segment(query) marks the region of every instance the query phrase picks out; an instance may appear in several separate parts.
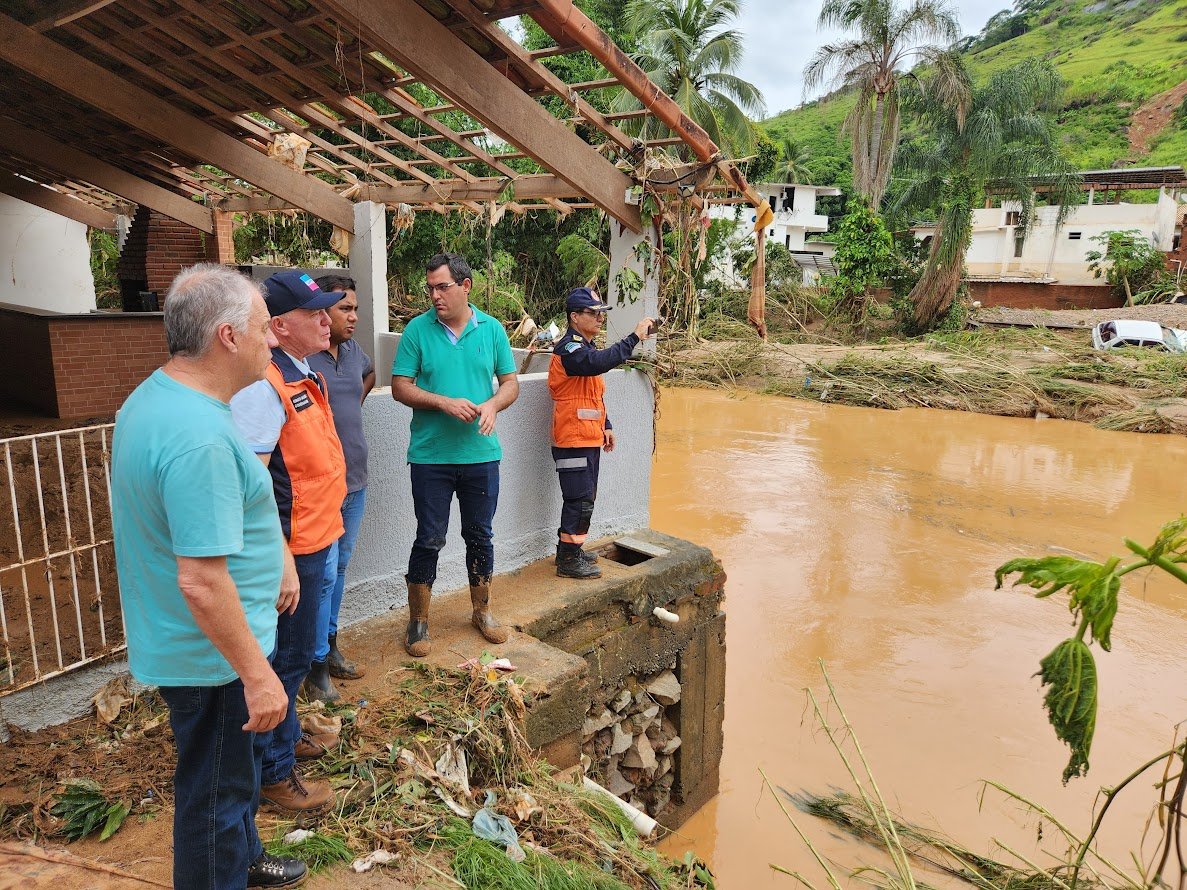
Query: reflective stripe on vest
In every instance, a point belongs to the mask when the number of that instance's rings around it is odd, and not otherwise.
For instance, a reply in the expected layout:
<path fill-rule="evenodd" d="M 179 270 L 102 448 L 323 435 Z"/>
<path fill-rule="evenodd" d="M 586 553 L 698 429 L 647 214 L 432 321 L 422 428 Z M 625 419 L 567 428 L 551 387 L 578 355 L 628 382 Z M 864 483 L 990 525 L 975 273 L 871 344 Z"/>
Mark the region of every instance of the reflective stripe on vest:
<path fill-rule="evenodd" d="M 565 370 L 559 354 L 554 354 L 549 365 L 548 384 L 554 401 L 552 432 L 553 445 L 560 447 L 601 447 L 604 442 L 605 414 L 604 399 L 605 384 L 602 376 L 570 376 Z"/>
<path fill-rule="evenodd" d="M 326 396 L 314 381 L 304 376 L 281 350 L 275 350 L 265 377 L 279 395 L 287 416 L 269 466 L 282 527 L 293 555 L 310 554 L 330 545 L 344 533 L 340 507 L 346 495 L 345 461 Z"/>

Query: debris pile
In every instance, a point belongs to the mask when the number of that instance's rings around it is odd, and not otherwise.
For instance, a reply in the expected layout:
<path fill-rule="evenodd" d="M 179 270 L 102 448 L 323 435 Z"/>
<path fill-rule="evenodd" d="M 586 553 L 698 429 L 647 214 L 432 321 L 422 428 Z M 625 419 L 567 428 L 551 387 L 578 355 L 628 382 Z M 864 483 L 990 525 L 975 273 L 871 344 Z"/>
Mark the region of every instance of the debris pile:
<path fill-rule="evenodd" d="M 657 819 L 669 805 L 675 774 L 677 752 L 681 745 L 676 724 L 668 715 L 667 709 L 680 703 L 681 687 L 673 664 L 667 669 L 645 678 L 628 677 L 621 690 L 604 704 L 594 703 L 583 724 L 582 762 L 587 772 L 614 794 Z"/>
<path fill-rule="evenodd" d="M 581 774 L 560 774 L 531 750 L 524 738 L 525 701 L 522 686 L 485 657 L 463 671 L 415 665 L 392 670 L 372 699 L 341 705 L 304 708 L 306 717 L 341 725 L 340 735 L 321 758 L 307 763 L 306 773 L 326 778 L 335 789 L 335 807 L 314 823 L 299 825 L 261 813 L 257 822 L 270 852 L 303 857 L 312 869 L 337 868 L 347 886 L 355 871 L 385 867 L 398 869 L 398 879 L 412 885 L 442 880 L 484 890 L 547 887 L 557 890 L 643 890 L 647 888 L 712 886 L 712 878 L 695 858 L 674 864 L 640 839 L 616 800 L 583 788 Z M 174 752 L 162 703 L 152 694 L 133 694 L 128 701 L 105 700 L 112 723 L 87 719 L 54 729 L 49 735 L 15 733 L 11 744 L 0 751 L 0 788 L 8 799 L 23 797 L 22 804 L 0 806 L 0 838 L 61 839 L 62 820 L 49 812 L 56 790 L 81 775 L 90 776 L 106 795 L 133 801 L 133 815 L 169 806 Z M 656 691 L 641 690 L 651 702 L 678 700 L 680 684 L 664 676 L 650 679 Z M 664 728 L 660 707 L 639 728 L 644 738 L 657 716 L 656 740 Z M 631 711 L 624 700 L 621 710 L 642 720 L 653 704 Z M 650 747 L 658 773 L 661 749 L 672 741 Z M 137 820 L 128 819 L 120 832 L 134 831 Z"/>

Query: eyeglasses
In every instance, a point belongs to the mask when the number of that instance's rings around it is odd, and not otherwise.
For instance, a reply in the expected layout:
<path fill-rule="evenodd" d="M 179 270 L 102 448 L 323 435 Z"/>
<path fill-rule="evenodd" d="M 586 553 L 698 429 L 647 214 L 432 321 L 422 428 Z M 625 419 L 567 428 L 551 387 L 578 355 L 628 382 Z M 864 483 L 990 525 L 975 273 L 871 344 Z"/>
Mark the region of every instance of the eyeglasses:
<path fill-rule="evenodd" d="M 448 289 L 459 285 L 457 282 L 447 282 L 442 284 L 432 285 L 427 285 L 426 289 L 429 296 L 433 296 L 434 292 L 440 293 L 444 294 Z"/>
<path fill-rule="evenodd" d="M 597 309 L 588 308 L 584 308 L 579 311 L 584 314 L 600 317 L 604 317 L 606 315 L 606 311 Z"/>

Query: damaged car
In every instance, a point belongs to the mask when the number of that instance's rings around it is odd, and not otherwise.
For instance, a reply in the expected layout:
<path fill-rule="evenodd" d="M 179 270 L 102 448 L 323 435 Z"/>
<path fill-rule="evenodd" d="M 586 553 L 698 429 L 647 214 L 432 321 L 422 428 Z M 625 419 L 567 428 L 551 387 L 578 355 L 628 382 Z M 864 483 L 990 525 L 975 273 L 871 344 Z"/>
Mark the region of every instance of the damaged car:
<path fill-rule="evenodd" d="M 1151 347 L 1177 353 L 1187 352 L 1187 331 L 1169 327 L 1153 321 L 1125 320 L 1115 320 L 1098 323 L 1091 330 L 1093 349 L 1104 350 L 1130 346 Z"/>

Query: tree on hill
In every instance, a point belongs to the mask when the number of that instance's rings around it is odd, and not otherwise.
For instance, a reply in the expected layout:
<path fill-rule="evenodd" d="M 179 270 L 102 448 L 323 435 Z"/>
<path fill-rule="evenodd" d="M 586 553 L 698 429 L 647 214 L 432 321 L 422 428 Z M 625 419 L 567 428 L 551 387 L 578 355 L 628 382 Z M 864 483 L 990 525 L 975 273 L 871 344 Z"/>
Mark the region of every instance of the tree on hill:
<path fill-rule="evenodd" d="M 1055 106 L 1061 98 L 1064 83 L 1049 62 L 1036 60 L 1020 64 L 995 74 L 972 93 L 967 116 L 943 102 L 934 91 L 921 90 L 916 99 L 924 138 L 904 144 L 899 155 L 901 178 L 896 177 L 895 209 L 907 213 L 932 212 L 936 218 L 936 229 L 921 276 L 910 294 L 914 327 L 921 332 L 933 328 L 951 306 L 959 287 L 972 232 L 972 209 L 990 184 L 994 193 L 1021 205 L 1019 226 L 1023 232 L 1030 223 L 1036 202 L 1036 187 L 1044 188 L 1048 202 L 1060 206 L 1058 220 L 1061 224 L 1080 194 L 1080 179 L 1063 155 L 1052 128 L 1042 112 Z"/>
<path fill-rule="evenodd" d="M 820 46 L 804 70 L 805 90 L 826 86 L 853 89 L 858 101 L 843 123 L 852 143 L 854 188 L 876 209 L 880 204 L 887 188 L 899 140 L 901 83 L 918 64 L 930 69 L 929 87 L 938 99 L 963 114 L 968 98 L 968 79 L 952 44 L 960 35 L 957 19 L 944 0 L 912 0 L 903 8 L 891 0 L 824 0 L 818 25 L 858 31 L 856 37 Z"/>
<path fill-rule="evenodd" d="M 757 87 L 733 73 L 742 59 L 743 46 L 742 33 L 729 27 L 739 14 L 740 0 L 633 0 L 626 7 L 626 20 L 637 41 L 635 60 L 662 90 L 674 99 L 681 109 L 705 131 L 728 156 L 741 157 L 751 153 L 754 143 L 754 126 L 751 119 L 765 114 L 762 95 Z M 616 110 L 629 110 L 640 107 L 637 98 L 623 90 L 616 101 Z M 668 135 L 644 130 L 638 134 L 643 138 Z M 646 126 L 656 125 L 649 118 Z"/>
<path fill-rule="evenodd" d="M 793 183 L 809 183 L 812 177 L 812 173 L 808 165 L 810 155 L 806 148 L 789 136 L 785 135 L 778 141 L 779 159 L 775 167 L 775 176 L 778 181 Z"/>

